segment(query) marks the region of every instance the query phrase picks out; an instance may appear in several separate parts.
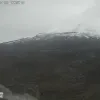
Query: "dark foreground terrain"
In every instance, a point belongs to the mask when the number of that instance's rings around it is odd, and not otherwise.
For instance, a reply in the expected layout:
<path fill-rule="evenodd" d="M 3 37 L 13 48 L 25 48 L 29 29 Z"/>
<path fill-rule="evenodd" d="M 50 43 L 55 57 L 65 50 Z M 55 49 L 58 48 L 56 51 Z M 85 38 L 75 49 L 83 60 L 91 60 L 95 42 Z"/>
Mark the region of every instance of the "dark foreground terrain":
<path fill-rule="evenodd" d="M 0 84 L 1 84 L 8 88 L 14 93 L 20 93 L 18 94 L 28 93 L 31 95 L 36 96 L 38 99 L 43 100 L 100 100 L 100 39 L 98 39 L 94 37 L 90 37 L 88 38 L 84 36 L 80 37 L 76 36 L 68 36 L 65 34 L 73 34 L 71 33 L 62 33 L 63 35 L 40 35 L 30 39 L 23 39 L 11 42 L 5 43 L 1 43 L 0 46 Z"/>

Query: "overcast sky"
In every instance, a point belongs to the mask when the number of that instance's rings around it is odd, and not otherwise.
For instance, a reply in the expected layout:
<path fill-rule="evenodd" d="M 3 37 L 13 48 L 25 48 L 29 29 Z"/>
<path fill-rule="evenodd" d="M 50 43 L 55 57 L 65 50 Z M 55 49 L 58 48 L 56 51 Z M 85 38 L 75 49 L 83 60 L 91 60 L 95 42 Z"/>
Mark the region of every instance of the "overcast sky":
<path fill-rule="evenodd" d="M 59 31 L 61 32 L 70 30 L 74 28 L 79 24 L 81 24 L 86 27 L 86 26 L 90 26 L 94 28 L 99 29 L 100 25 L 100 5 L 100 1 L 98 0 L 21 0 L 20 1 L 24 1 L 24 4 L 11 4 L 10 1 L 14 1 L 12 0 L 0 0 L 2 2 L 0 5 L 0 42 L 8 41 L 18 39 L 24 37 L 31 37 L 39 33 L 48 32 Z M 3 4 L 3 1 L 9 1 L 9 3 L 10 4 Z M 13 0 L 15 1 L 19 1 L 19 0 Z"/>

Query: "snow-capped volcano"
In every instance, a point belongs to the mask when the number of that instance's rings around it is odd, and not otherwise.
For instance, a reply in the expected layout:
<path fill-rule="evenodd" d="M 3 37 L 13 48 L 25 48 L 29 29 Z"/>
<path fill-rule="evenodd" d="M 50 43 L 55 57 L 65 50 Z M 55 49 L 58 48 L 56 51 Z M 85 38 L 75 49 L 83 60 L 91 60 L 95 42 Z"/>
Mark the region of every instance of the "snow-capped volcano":
<path fill-rule="evenodd" d="M 100 37 L 100 35 L 98 31 L 92 27 L 86 25 L 80 24 L 78 25 L 77 26 L 77 27 L 67 32 L 60 32 L 60 29 L 58 32 L 56 28 L 53 32 L 53 30 L 48 32 L 42 33 L 40 33 L 33 37 L 22 38 L 14 41 L 5 42 L 8 44 L 15 43 L 21 43 L 19 42 L 23 43 L 31 40 L 42 40 L 40 39 L 45 40 L 51 39 L 57 37 L 66 37 L 70 38 L 71 37 L 76 37 L 80 38 L 81 37 L 90 38 L 90 37 L 99 39 Z"/>
<path fill-rule="evenodd" d="M 99 32 L 95 29 L 92 27 L 85 25 L 81 24 L 83 25 L 80 24 L 78 25 L 77 26 L 77 27 L 67 32 L 62 32 L 59 30 L 57 30 L 57 27 L 53 32 L 53 30 L 46 33 L 37 34 L 36 36 L 39 40 L 40 37 L 40 39 L 44 38 L 48 39 L 46 38 L 51 38 L 57 36 L 66 36 L 70 37 L 75 36 L 82 37 L 83 36 L 89 38 L 90 37 L 94 37 L 99 38 L 100 36 Z"/>
<path fill-rule="evenodd" d="M 55 36 L 70 36 L 68 37 L 72 36 L 76 36 L 80 37 L 83 36 L 89 38 L 90 37 L 94 37 L 99 38 L 100 37 L 99 30 L 98 30 L 92 26 L 91 26 L 84 24 L 78 24 L 75 28 L 70 30 L 71 31 L 65 32 L 61 32 L 59 29 L 55 28 L 54 28 L 50 31 L 49 31 L 46 33 L 37 34 L 36 36 L 42 38 L 40 37 L 44 37 L 47 36 L 45 37 L 50 36 L 48 38 Z"/>

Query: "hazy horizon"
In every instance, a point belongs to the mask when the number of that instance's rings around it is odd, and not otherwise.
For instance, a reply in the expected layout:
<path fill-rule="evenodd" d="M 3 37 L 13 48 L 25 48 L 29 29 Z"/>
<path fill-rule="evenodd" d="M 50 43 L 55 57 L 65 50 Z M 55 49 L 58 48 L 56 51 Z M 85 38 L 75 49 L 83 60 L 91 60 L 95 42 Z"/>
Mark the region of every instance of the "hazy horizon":
<path fill-rule="evenodd" d="M 82 25 L 82 27 L 90 27 L 95 29 L 99 31 L 100 21 L 99 15 L 100 17 L 99 8 L 100 8 L 99 5 L 100 4 L 99 0 L 44 0 L 40 1 L 32 0 L 20 0 L 20 2 L 22 1 L 25 3 L 21 4 L 10 4 L 10 3 L 12 0 L 8 0 L 9 4 L 6 4 L 1 3 L 0 6 L 0 28 L 0 42 L 3 42 L 10 41 L 25 37 L 32 37 L 37 34 L 39 33 L 50 32 L 59 32 L 68 31 L 73 29 L 77 27 L 78 24 Z M 6 0 L 0 0 L 1 2 L 8 1 Z M 17 1 L 19 0 L 15 0 Z"/>

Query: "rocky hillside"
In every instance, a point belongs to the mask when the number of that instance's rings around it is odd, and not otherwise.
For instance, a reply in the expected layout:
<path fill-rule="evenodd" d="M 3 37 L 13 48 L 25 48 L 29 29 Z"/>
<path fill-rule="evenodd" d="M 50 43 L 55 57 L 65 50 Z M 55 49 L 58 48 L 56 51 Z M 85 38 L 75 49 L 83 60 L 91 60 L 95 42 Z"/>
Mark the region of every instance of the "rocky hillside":
<path fill-rule="evenodd" d="M 66 32 L 65 33 L 45 34 L 40 34 L 32 38 L 27 38 L 9 42 L 3 43 L 0 44 L 0 84 L 2 84 L 7 87 L 14 93 L 18 93 L 22 94 L 24 93 L 28 93 L 31 95 L 36 96 L 37 94 L 37 89 L 40 94 L 40 99 L 43 100 L 56 100 L 54 99 L 61 100 L 98 100 L 100 99 L 99 92 L 100 94 L 100 78 L 99 80 L 100 74 L 100 39 L 96 34 L 95 36 L 88 33 Z M 38 89 L 35 87 L 38 86 Z M 99 99 L 95 99 L 95 98 L 99 98 Z"/>

